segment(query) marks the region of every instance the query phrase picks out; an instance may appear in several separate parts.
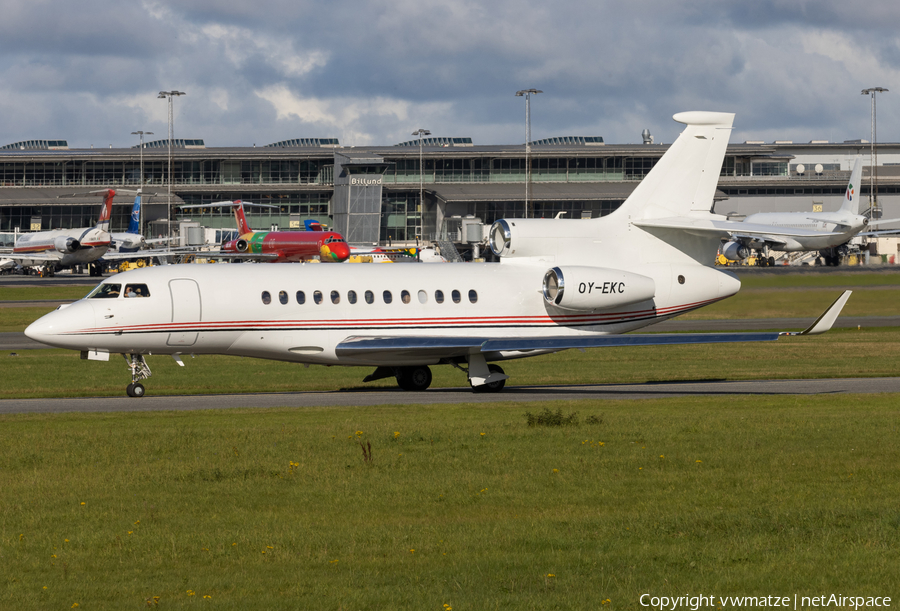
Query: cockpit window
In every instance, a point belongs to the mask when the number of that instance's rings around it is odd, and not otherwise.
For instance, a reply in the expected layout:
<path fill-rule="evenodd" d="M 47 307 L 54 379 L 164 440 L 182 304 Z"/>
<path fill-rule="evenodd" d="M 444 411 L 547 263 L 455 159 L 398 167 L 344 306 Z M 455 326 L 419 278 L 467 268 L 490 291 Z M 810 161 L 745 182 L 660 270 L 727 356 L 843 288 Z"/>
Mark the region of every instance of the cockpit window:
<path fill-rule="evenodd" d="M 150 295 L 148 288 L 145 284 L 127 284 L 125 290 L 125 298 L 144 297 L 149 297 Z"/>
<path fill-rule="evenodd" d="M 95 288 L 92 292 L 88 294 L 87 298 L 118 298 L 121 290 L 121 284 L 107 283 L 102 283 Z"/>
<path fill-rule="evenodd" d="M 335 242 L 345 242 L 345 240 L 336 236 L 329 236 L 329 237 L 325 239 L 324 243 L 327 244 Z"/>

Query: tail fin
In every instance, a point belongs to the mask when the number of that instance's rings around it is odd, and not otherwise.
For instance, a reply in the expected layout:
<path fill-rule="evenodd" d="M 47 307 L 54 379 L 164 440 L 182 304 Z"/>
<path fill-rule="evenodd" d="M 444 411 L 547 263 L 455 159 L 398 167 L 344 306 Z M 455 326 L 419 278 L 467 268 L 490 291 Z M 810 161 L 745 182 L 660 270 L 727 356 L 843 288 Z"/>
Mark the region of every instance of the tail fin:
<path fill-rule="evenodd" d="M 253 232 L 246 219 L 242 200 L 235 200 L 232 204 L 240 235 Z"/>
<path fill-rule="evenodd" d="M 851 174 L 843 202 L 840 208 L 840 212 L 848 212 L 854 215 L 859 215 L 861 174 L 862 172 L 862 157 L 857 155 Z"/>
<path fill-rule="evenodd" d="M 696 111 L 675 114 L 673 120 L 688 125 L 681 134 L 618 210 L 616 214 L 627 214 L 633 219 L 647 219 L 690 216 L 701 217 L 708 215 L 713 207 L 714 197 L 733 123 L 734 114 Z"/>
<path fill-rule="evenodd" d="M 135 234 L 140 234 L 140 219 L 141 197 L 139 192 L 135 198 L 128 227 L 128 233 Z"/>
<path fill-rule="evenodd" d="M 109 231 L 113 200 L 116 193 L 114 189 L 108 189 L 104 194 L 104 199 L 98 223 L 97 223 L 96 228 L 107 232 Z"/>

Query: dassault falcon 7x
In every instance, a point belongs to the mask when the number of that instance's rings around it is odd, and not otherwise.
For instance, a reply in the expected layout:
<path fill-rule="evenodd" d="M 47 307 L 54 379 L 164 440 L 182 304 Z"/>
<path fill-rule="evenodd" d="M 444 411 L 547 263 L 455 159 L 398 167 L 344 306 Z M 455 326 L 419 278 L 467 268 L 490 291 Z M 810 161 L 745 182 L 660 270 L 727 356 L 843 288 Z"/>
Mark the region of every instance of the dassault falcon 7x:
<path fill-rule="evenodd" d="M 79 350 L 86 359 L 107 360 L 111 354 L 123 354 L 132 372 L 128 395 L 143 396 L 142 380 L 151 375 L 144 356 L 167 353 L 180 363 L 181 354 L 228 354 L 311 364 L 376 366 L 365 381 L 393 376 L 404 390 L 425 390 L 431 383 L 430 365 L 447 364 L 464 370 L 475 391 L 500 391 L 508 378 L 495 362 L 575 348 L 775 340 L 780 333 L 656 334 L 626 333 L 727 298 L 740 290 L 740 280 L 709 265 L 725 234 L 652 226 L 654 219 L 679 218 L 702 223 L 724 218 L 710 212 L 734 115 L 702 111 L 677 114 L 674 119 L 687 127 L 620 208 L 605 217 L 587 220 L 541 219 L 506 219 L 497 221 L 490 230 L 490 246 L 500 258 L 500 263 L 450 263 L 442 265 L 171 265 L 129 271 L 104 280 L 85 298 L 48 314 L 27 327 L 26 335 L 48 345 Z M 849 295 L 847 291 L 805 333 L 819 333 L 829 329 Z"/>

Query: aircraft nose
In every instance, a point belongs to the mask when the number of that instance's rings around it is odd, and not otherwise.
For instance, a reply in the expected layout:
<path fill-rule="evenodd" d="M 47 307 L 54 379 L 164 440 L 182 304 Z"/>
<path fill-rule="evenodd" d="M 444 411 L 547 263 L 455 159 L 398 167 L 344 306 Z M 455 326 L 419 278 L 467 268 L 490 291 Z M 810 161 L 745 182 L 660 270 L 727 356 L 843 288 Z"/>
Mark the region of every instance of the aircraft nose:
<path fill-rule="evenodd" d="M 345 242 L 332 242 L 321 247 L 320 252 L 320 259 L 323 261 L 334 261 L 338 262 L 346 260 L 350 255 L 349 245 Z"/>
<path fill-rule="evenodd" d="M 90 305 L 82 302 L 77 302 L 74 304 L 64 305 L 40 318 L 28 326 L 25 331 L 26 336 L 36 341 L 56 347 L 65 348 L 82 349 L 83 340 L 74 333 L 91 328 L 95 326 L 94 312 Z"/>

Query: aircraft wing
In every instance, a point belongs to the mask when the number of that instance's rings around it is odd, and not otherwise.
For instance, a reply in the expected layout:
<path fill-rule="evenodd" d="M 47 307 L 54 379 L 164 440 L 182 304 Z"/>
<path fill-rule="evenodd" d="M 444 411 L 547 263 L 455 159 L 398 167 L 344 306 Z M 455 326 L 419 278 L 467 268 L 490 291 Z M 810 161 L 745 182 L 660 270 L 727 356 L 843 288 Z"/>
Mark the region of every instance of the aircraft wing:
<path fill-rule="evenodd" d="M 3 257 L 16 261 L 60 261 L 62 256 L 62 255 L 58 253 L 51 255 L 40 253 L 28 254 L 30 253 L 12 253 L 8 254 L 3 254 Z"/>
<path fill-rule="evenodd" d="M 479 336 L 467 337 L 423 336 L 350 336 L 338 344 L 335 351 L 338 356 L 365 360 L 367 356 L 377 357 L 386 353 L 411 358 L 453 358 L 479 353 L 557 351 L 575 348 L 588 348 L 738 342 L 773 341 L 779 338 L 779 332 L 763 333 L 695 333 L 657 334 L 613 334 L 605 335 L 495 338 Z"/>
<path fill-rule="evenodd" d="M 771 225 L 767 225 L 725 220 L 710 220 L 687 217 L 669 217 L 660 219 L 638 220 L 632 224 L 640 227 L 676 229 L 704 234 L 716 234 L 724 236 L 728 234 L 743 234 L 754 237 L 760 236 L 809 237 L 826 237 L 834 234 L 830 232 L 823 232 L 813 231 L 797 228 L 779 228 Z"/>
<path fill-rule="evenodd" d="M 773 341 L 784 335 L 816 335 L 830 330 L 853 291 L 846 290 L 808 328 L 799 332 L 709 333 L 660 333 L 590 335 L 568 336 L 494 338 L 486 336 L 452 337 L 446 336 L 349 336 L 336 346 L 335 355 L 361 361 L 372 359 L 372 364 L 378 364 L 385 353 L 395 357 L 430 359 L 464 357 L 469 355 L 489 353 L 489 357 L 500 353 L 521 352 L 550 352 L 572 349 L 633 346 L 649 346 Z"/>

